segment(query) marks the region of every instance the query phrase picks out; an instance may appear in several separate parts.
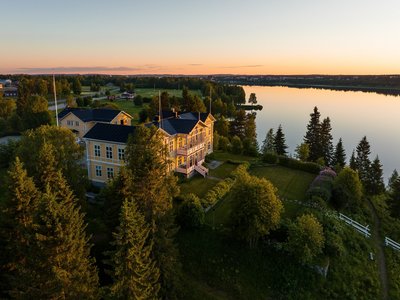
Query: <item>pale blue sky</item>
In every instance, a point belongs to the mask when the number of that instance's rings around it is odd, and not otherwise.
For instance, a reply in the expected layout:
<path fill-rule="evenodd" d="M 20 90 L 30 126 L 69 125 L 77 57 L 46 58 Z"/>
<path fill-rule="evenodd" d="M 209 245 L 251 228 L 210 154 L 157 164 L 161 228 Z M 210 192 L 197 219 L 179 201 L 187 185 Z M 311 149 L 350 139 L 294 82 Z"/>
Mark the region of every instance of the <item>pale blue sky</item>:
<path fill-rule="evenodd" d="M 130 74 L 139 73 L 184 73 L 188 74 L 209 73 L 286 74 L 310 73 L 341 74 L 400 73 L 400 40 L 398 32 L 400 28 L 400 1 L 386 1 L 356 0 L 350 1 L 293 1 L 227 1 L 223 0 L 205 1 L 94 1 L 90 0 L 72 1 L 19 0 L 9 1 L 0 0 L 2 11 L 0 22 L 1 29 L 0 72 L 44 72 L 49 69 L 63 67 L 62 72 L 97 72 Z"/>

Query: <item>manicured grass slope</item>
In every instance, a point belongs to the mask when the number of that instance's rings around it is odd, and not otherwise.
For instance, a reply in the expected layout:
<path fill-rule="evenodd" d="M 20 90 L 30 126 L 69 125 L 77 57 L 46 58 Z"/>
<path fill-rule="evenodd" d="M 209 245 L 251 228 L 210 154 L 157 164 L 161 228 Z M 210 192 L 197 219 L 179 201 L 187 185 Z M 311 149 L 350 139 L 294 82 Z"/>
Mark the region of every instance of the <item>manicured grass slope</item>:
<path fill-rule="evenodd" d="M 213 187 L 218 183 L 218 180 L 211 179 L 207 178 L 204 178 L 199 175 L 195 175 L 193 178 L 186 180 L 182 183 L 180 185 L 180 194 L 183 195 L 187 194 L 192 193 L 196 195 L 201 198 Z"/>
<path fill-rule="evenodd" d="M 329 257 L 329 272 L 326 278 L 320 275 L 310 266 L 304 266 L 297 263 L 295 259 L 282 250 L 277 250 L 271 245 L 260 243 L 258 249 L 249 249 L 246 244 L 238 241 L 231 237 L 229 222 L 233 206 L 231 195 L 229 194 L 206 214 L 206 226 L 196 231 L 181 231 L 178 236 L 178 241 L 184 269 L 186 284 L 191 290 L 193 296 L 188 299 L 239 299 L 378 299 L 380 294 L 380 286 L 376 261 L 371 261 L 369 257 L 370 252 L 376 253 L 373 243 L 350 227 L 338 221 L 334 217 L 330 216 L 341 231 L 343 251 L 341 255 Z M 304 194 L 315 175 L 278 166 L 258 167 L 250 169 L 251 174 L 269 179 L 278 189 L 278 193 L 288 199 L 297 199 L 300 203 L 285 201 L 285 213 L 283 218 L 289 218 L 293 220 L 300 214 L 307 213 L 321 214 L 321 212 L 307 207 L 301 204 L 304 199 Z"/>
<path fill-rule="evenodd" d="M 316 175 L 279 166 L 265 166 L 263 167 L 250 168 L 250 174 L 265 178 L 271 181 L 278 190 L 279 196 L 289 199 L 304 200 L 305 194 L 310 184 Z M 216 204 L 216 205 L 206 216 L 206 223 L 209 225 L 219 227 L 228 225 L 230 216 L 233 209 L 233 203 L 231 195 L 229 193 L 223 200 Z M 285 207 L 285 216 L 295 216 L 303 207 L 291 202 L 283 202 Z M 214 171 L 217 172 L 219 168 L 223 167 L 225 165 L 222 165 Z"/>
<path fill-rule="evenodd" d="M 280 166 L 265 166 L 263 167 L 256 167 L 251 169 L 250 173 L 256 176 L 265 178 L 272 182 L 273 185 L 278 188 L 279 196 L 289 199 L 296 200 L 304 200 L 306 192 L 314 179 L 316 175 L 303 171 L 295 170 Z"/>
<path fill-rule="evenodd" d="M 216 177 L 222 179 L 229 177 L 231 174 L 238 166 L 237 164 L 234 164 L 226 162 L 224 163 L 216 168 L 217 169 L 210 169 L 209 171 L 209 175 L 213 177 Z"/>

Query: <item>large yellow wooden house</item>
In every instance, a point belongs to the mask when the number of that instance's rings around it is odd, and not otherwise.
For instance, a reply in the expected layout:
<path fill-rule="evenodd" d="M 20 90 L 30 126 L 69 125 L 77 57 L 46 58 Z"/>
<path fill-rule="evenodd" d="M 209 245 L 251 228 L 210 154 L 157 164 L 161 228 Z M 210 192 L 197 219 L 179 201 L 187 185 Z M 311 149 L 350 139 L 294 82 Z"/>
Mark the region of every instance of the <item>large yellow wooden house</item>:
<path fill-rule="evenodd" d="M 155 125 L 164 135 L 164 142 L 169 150 L 170 166 L 171 170 L 189 177 L 197 172 L 204 176 L 208 175 L 208 169 L 202 166 L 206 155 L 213 152 L 213 137 L 214 117 L 208 113 L 195 113 L 189 112 L 180 114 L 173 112 L 162 112 L 163 117 L 156 120 L 159 120 L 145 125 L 148 126 Z M 125 155 L 125 149 L 129 136 L 134 133 L 136 126 L 130 126 L 130 120 L 121 122 L 118 117 L 130 116 L 120 111 L 114 111 L 115 117 L 113 118 L 109 117 L 110 122 L 100 121 L 88 121 L 84 128 L 76 129 L 72 126 L 66 126 L 62 122 L 62 126 L 77 130 L 79 133 L 86 131 L 83 136 L 86 146 L 86 159 L 89 179 L 95 183 L 104 183 L 111 179 L 118 174 L 120 167 L 124 165 Z M 63 120 L 72 120 L 72 116 L 68 119 L 66 114 Z M 86 119 L 80 116 L 79 120 Z M 94 122 L 94 124 L 90 123 L 90 129 L 88 122 Z"/>
<path fill-rule="evenodd" d="M 131 125 L 132 116 L 123 111 L 110 109 L 93 109 L 71 108 L 67 108 L 58 114 L 59 124 L 63 127 L 68 128 L 74 132 L 78 139 L 82 139 L 83 137 L 95 124 L 100 123 L 116 124 L 127 125 Z"/>

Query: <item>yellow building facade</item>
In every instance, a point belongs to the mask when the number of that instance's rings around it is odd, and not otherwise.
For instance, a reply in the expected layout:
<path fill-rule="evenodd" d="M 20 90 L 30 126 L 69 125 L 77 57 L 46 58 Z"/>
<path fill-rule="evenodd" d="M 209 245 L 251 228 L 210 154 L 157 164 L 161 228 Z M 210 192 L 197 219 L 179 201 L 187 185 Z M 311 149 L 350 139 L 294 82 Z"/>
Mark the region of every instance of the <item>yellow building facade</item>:
<path fill-rule="evenodd" d="M 61 112 L 58 116 L 60 126 L 66 128 L 70 129 L 78 137 L 76 138 L 82 139 L 83 137 L 95 124 L 100 123 L 117 124 L 130 126 L 131 124 L 132 116 L 123 111 L 107 109 L 91 109 L 71 108 L 67 108 Z"/>
<path fill-rule="evenodd" d="M 208 169 L 202 166 L 206 155 L 213 152 L 213 142 L 214 118 L 211 114 L 183 113 L 183 114 L 163 119 L 159 122 L 154 122 L 145 126 L 155 125 L 164 134 L 164 143 L 168 150 L 170 161 L 170 171 L 184 174 L 188 178 L 197 172 L 204 176 L 208 175 Z M 117 175 L 121 166 L 124 165 L 126 143 L 130 135 L 134 133 L 135 126 L 124 126 L 113 124 L 98 123 L 92 127 L 83 138 L 86 144 L 88 176 L 91 181 L 97 183 L 105 183 Z"/>

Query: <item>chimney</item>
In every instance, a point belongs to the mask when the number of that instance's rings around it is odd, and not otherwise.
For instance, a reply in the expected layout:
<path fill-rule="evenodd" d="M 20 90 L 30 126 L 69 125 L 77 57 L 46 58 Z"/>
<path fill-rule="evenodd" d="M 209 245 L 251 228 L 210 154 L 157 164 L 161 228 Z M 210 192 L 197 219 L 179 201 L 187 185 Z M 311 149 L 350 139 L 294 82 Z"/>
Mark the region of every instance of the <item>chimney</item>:
<path fill-rule="evenodd" d="M 200 112 L 198 112 L 198 120 L 200 120 Z"/>
<path fill-rule="evenodd" d="M 175 118 L 178 118 L 178 110 L 177 112 L 173 106 L 171 109 L 172 113 L 174 113 Z"/>

